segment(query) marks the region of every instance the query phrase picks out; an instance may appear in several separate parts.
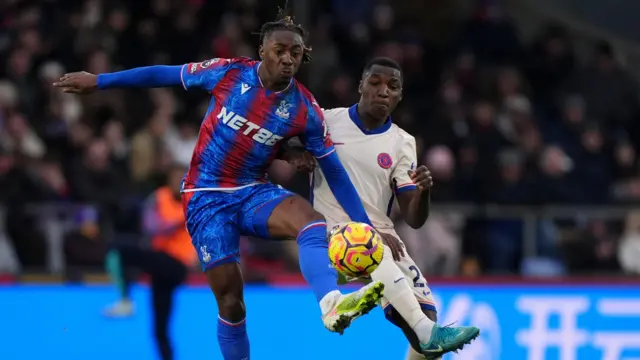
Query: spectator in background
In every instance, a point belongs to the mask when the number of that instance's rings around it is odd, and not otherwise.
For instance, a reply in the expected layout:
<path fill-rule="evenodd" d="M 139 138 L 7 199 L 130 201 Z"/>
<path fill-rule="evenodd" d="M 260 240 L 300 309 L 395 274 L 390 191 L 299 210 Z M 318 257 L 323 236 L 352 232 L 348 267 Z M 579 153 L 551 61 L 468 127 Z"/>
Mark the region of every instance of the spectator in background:
<path fill-rule="evenodd" d="M 611 194 L 616 201 L 623 202 L 637 202 L 640 198 L 640 165 L 635 148 L 627 140 L 623 139 L 618 142 L 614 149 L 614 172 L 616 180 L 613 184 L 611 190 Z"/>
<path fill-rule="evenodd" d="M 632 143 L 623 138 L 616 143 L 613 149 L 614 174 L 615 178 L 623 180 L 637 175 L 640 164 L 638 161 L 637 153 Z"/>
<path fill-rule="evenodd" d="M 435 209 L 430 212 L 428 224 L 423 225 L 420 229 L 414 230 L 403 221 L 398 223 L 396 229 L 403 240 L 418 267 L 430 274 L 451 276 L 457 274 L 460 261 L 461 249 L 461 231 L 464 224 L 464 216 L 454 211 L 440 211 Z M 432 201 L 456 201 L 458 196 L 457 185 L 455 181 L 455 161 L 453 153 L 445 146 L 440 145 L 432 148 L 427 152 L 424 162 L 431 172 L 434 182 L 438 184 L 438 190 L 432 193 Z M 424 251 L 425 247 L 429 251 Z"/>
<path fill-rule="evenodd" d="M 592 204 L 599 204 L 608 202 L 610 198 L 609 192 L 605 190 L 610 188 L 612 180 L 611 178 L 612 172 L 608 147 L 605 142 L 605 138 L 597 122 L 587 124 L 580 135 L 581 151 L 580 157 L 577 162 L 577 170 L 580 174 L 581 179 L 585 194 L 585 202 Z"/>
<path fill-rule="evenodd" d="M 171 123 L 171 119 L 168 115 L 157 112 L 148 120 L 146 125 L 133 136 L 131 147 L 130 168 L 133 182 L 141 185 L 153 182 L 159 168 L 159 158 L 158 154 L 165 150 L 165 145 L 162 140 L 168 130 Z"/>
<path fill-rule="evenodd" d="M 561 106 L 561 113 L 560 121 L 552 121 L 542 124 L 545 132 L 545 141 L 562 147 L 562 149 L 572 156 L 577 156 L 580 152 L 580 145 L 579 134 L 585 126 L 587 122 L 586 118 L 587 114 L 586 102 L 582 96 L 578 95 L 572 95 L 565 98 Z"/>
<path fill-rule="evenodd" d="M 613 47 L 608 42 L 599 42 L 594 49 L 594 58 L 592 63 L 575 74 L 568 84 L 568 91 L 581 94 L 589 105 L 589 113 L 590 117 L 601 120 L 603 126 L 614 129 L 631 125 L 639 116 L 638 97 L 638 84 L 629 73 L 618 64 L 615 58 Z"/>
<path fill-rule="evenodd" d="M 198 134 L 198 129 L 195 125 L 188 122 L 182 121 L 174 128 L 172 128 L 165 134 L 164 141 L 166 148 L 169 152 L 173 162 L 179 163 L 186 167 L 190 164 L 193 151 L 196 145 Z"/>
<path fill-rule="evenodd" d="M 534 189 L 531 185 L 532 177 L 526 173 L 525 159 L 521 152 L 515 149 L 506 149 L 498 154 L 499 169 L 498 178 L 492 182 L 493 186 L 489 189 L 488 194 L 492 203 L 507 205 L 524 205 L 533 203 L 535 198 Z M 518 270 L 522 252 L 522 240 L 524 227 L 523 220 L 517 219 L 506 219 L 488 220 L 488 236 L 490 253 L 485 254 L 488 270 L 493 273 L 510 273 Z"/>
<path fill-rule="evenodd" d="M 118 172 L 125 174 L 128 172 L 128 164 L 130 147 L 126 138 L 125 137 L 124 128 L 122 122 L 115 118 L 113 119 L 109 119 L 102 128 L 102 137 L 105 141 L 108 148 L 109 156 Z"/>
<path fill-rule="evenodd" d="M 623 236 L 619 243 L 618 255 L 618 259 L 624 271 L 631 274 L 640 274 L 640 213 L 636 212 L 631 212 L 625 220 L 625 224 Z"/>
<path fill-rule="evenodd" d="M 519 60 L 521 51 L 518 35 L 518 30 L 505 12 L 499 1 L 495 0 L 484 0 L 478 1 L 472 17 L 465 25 L 459 42 L 467 48 L 471 49 L 481 64 L 502 64 L 514 62 Z"/>
<path fill-rule="evenodd" d="M 528 78 L 531 84 L 535 100 L 545 108 L 549 108 L 559 88 L 573 72 L 575 67 L 576 61 L 567 31 L 559 25 L 555 24 L 551 24 L 541 30 L 542 31 L 534 41 L 529 52 L 528 61 L 525 65 Z"/>
<path fill-rule="evenodd" d="M 197 256 L 186 228 L 180 192 L 180 184 L 186 168 L 179 164 L 175 164 L 167 175 L 168 180 L 166 185 L 156 190 L 148 199 L 143 210 L 143 233 L 151 239 L 150 247 L 142 242 L 138 244 L 118 244 L 107 253 L 106 264 L 109 273 L 119 290 L 119 300 L 105 310 L 105 315 L 115 317 L 130 316 L 133 312 L 133 300 L 130 293 L 130 278 L 125 268 L 137 268 L 151 276 L 151 305 L 153 316 L 154 337 L 162 360 L 172 360 L 174 357 L 169 330 L 170 317 L 173 309 L 173 297 L 176 290 L 186 279 L 189 268 L 197 264 Z"/>
<path fill-rule="evenodd" d="M 575 168 L 575 162 L 560 148 L 556 146 L 548 146 L 542 152 L 539 159 L 540 179 L 539 200 L 543 203 L 584 203 L 584 198 L 585 194 L 580 186 L 581 182 L 578 174 Z"/>
<path fill-rule="evenodd" d="M 101 138 L 95 138 L 88 145 L 82 157 L 75 165 L 74 173 L 77 175 L 72 181 L 72 192 L 77 200 L 82 202 L 93 203 L 106 209 L 111 209 L 116 206 L 119 200 L 126 192 L 126 186 L 122 176 L 124 175 L 116 170 L 111 162 L 109 146 L 105 140 Z"/>
<path fill-rule="evenodd" d="M 46 149 L 44 143 L 30 127 L 28 121 L 24 115 L 19 113 L 13 113 L 6 119 L 4 131 L 0 140 L 6 149 L 14 153 L 27 159 L 40 159 L 45 155 Z"/>
<path fill-rule="evenodd" d="M 618 238 L 612 234 L 610 226 L 603 220 L 591 220 L 582 227 L 572 230 L 570 234 L 563 239 L 562 246 L 564 257 L 564 261 L 572 274 L 593 274 L 595 268 L 598 272 L 613 271 L 619 270 L 618 260 L 616 254 L 616 249 L 618 246 Z"/>

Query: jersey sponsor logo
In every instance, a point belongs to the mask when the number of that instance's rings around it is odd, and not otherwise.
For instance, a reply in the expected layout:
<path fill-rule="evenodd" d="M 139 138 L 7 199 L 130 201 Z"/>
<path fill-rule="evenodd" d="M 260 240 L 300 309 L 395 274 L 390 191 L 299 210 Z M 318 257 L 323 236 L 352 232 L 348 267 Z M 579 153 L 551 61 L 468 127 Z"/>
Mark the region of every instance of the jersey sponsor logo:
<path fill-rule="evenodd" d="M 251 137 L 255 141 L 262 144 L 270 146 L 274 146 L 278 141 L 283 139 L 283 137 L 272 132 L 264 128 L 229 110 L 224 107 L 223 106 L 217 117 L 220 120 L 227 126 L 235 131 L 242 133 L 245 136 Z"/>
<path fill-rule="evenodd" d="M 241 86 L 241 94 L 245 94 L 251 87 L 247 84 L 246 83 L 242 83 Z"/>
<path fill-rule="evenodd" d="M 292 107 L 292 104 L 287 103 L 284 99 L 283 101 L 281 101 L 278 107 L 275 112 L 276 113 L 274 114 L 283 119 L 289 119 L 290 115 L 289 109 Z"/>
<path fill-rule="evenodd" d="M 378 164 L 381 168 L 385 169 L 389 169 L 392 166 L 393 162 L 391 156 L 387 153 L 380 153 L 377 158 Z"/>

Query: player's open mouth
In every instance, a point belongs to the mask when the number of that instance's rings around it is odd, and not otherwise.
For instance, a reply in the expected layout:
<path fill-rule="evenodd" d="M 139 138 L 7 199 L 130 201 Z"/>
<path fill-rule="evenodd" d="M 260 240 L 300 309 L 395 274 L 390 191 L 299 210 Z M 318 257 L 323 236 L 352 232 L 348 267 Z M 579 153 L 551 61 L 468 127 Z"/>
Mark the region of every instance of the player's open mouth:
<path fill-rule="evenodd" d="M 283 68 L 281 71 L 282 75 L 283 74 L 289 75 L 293 73 L 293 69 L 291 68 Z"/>

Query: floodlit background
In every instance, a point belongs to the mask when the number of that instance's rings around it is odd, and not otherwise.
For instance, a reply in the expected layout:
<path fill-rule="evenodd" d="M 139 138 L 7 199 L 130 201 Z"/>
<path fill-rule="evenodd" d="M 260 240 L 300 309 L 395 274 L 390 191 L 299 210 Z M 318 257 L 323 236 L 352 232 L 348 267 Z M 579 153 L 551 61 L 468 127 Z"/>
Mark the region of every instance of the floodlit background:
<path fill-rule="evenodd" d="M 388 56 L 402 63 L 405 73 L 404 100 L 392 118 L 417 138 L 419 159 L 434 175 L 433 210 L 426 226 L 416 232 L 398 220 L 399 232 L 438 296 L 441 323 L 478 324 L 483 334 L 473 346 L 449 359 L 631 360 L 640 358 L 640 195 L 640 110 L 638 80 L 640 73 L 640 3 L 631 1 L 561 0 L 419 0 L 391 1 L 352 0 L 290 0 L 297 20 L 309 30 L 314 62 L 304 67 L 299 77 L 314 93 L 322 107 L 350 106 L 358 100 L 357 88 L 362 66 L 374 55 Z M 154 64 L 179 64 L 217 57 L 256 56 L 259 25 L 275 17 L 279 0 L 143 0 L 129 1 L 83 0 L 0 1 L 0 275 L 0 359 L 155 359 L 145 285 L 135 288 L 138 311 L 130 320 L 108 320 L 99 315 L 102 307 L 117 297 L 103 273 L 105 251 L 112 242 L 145 243 L 140 231 L 140 208 L 147 196 L 163 183 L 170 163 L 188 164 L 208 98 L 175 89 L 109 91 L 83 98 L 60 94 L 49 85 L 64 72 L 82 70 L 98 73 Z M 248 326 L 255 359 L 404 358 L 406 345 L 399 331 L 384 321 L 379 310 L 357 323 L 343 338 L 322 329 L 317 307 L 298 274 L 295 245 L 243 239 L 243 266 L 247 281 Z M 216 316 L 215 302 L 195 268 L 188 285 L 179 290 L 173 324 L 178 359 L 220 358 L 215 338 Z M 275 163 L 270 173 L 275 180 L 302 194 L 308 194 L 308 179 L 283 163 Z M 291 322 L 273 322 L 277 305 L 295 310 Z"/>

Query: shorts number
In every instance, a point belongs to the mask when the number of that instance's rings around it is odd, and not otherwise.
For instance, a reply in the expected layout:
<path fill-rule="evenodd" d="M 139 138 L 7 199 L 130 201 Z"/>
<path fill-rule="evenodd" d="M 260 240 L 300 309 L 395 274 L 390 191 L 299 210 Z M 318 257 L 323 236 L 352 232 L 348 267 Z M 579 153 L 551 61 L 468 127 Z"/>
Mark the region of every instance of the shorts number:
<path fill-rule="evenodd" d="M 408 268 L 411 272 L 415 273 L 415 278 L 414 276 L 413 281 L 414 287 L 425 287 L 425 284 L 419 282 L 421 277 L 421 275 L 420 271 L 416 266 L 412 265 Z"/>

